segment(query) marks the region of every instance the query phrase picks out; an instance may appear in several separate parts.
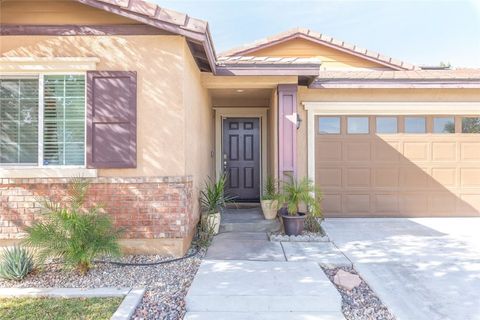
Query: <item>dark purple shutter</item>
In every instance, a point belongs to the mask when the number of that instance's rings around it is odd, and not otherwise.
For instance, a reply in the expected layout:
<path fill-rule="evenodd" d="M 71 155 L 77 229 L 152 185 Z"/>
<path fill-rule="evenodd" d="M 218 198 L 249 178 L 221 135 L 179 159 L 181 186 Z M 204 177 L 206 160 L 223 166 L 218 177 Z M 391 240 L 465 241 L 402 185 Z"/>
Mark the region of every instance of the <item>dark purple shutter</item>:
<path fill-rule="evenodd" d="M 87 73 L 87 168 L 136 168 L 136 95 L 137 88 L 136 72 L 116 71 L 92 71 Z"/>

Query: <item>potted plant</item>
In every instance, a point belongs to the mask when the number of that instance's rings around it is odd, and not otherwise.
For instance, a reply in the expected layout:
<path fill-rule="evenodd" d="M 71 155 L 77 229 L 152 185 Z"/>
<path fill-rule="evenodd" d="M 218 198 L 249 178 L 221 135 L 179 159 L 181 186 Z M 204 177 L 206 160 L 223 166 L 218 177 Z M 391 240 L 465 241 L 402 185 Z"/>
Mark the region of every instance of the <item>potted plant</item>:
<path fill-rule="evenodd" d="M 277 215 L 278 205 L 278 196 L 277 191 L 276 182 L 274 178 L 270 176 L 268 176 L 265 183 L 264 192 L 261 198 L 261 205 L 264 216 L 267 220 L 275 219 Z"/>
<path fill-rule="evenodd" d="M 308 213 L 313 216 L 320 215 L 320 207 L 319 202 L 315 196 L 315 194 L 320 194 L 320 192 L 315 186 L 313 182 L 306 177 L 299 181 L 292 177 L 291 176 L 289 182 L 284 182 L 282 192 L 279 196 L 279 200 L 283 203 L 283 210 L 280 210 L 285 232 L 288 235 L 299 235 L 303 232 L 306 215 Z M 300 212 L 299 208 L 301 204 L 305 205 L 308 212 Z"/>
<path fill-rule="evenodd" d="M 200 200 L 203 212 L 203 214 L 207 214 L 208 225 L 213 226 L 214 234 L 218 234 L 220 225 L 221 219 L 220 211 L 225 208 L 226 204 L 233 201 L 234 197 L 227 195 L 225 191 L 226 180 L 226 176 L 222 175 L 216 182 L 213 178 L 209 178 L 207 182 L 206 180 L 204 191 L 201 191 L 201 196 Z"/>

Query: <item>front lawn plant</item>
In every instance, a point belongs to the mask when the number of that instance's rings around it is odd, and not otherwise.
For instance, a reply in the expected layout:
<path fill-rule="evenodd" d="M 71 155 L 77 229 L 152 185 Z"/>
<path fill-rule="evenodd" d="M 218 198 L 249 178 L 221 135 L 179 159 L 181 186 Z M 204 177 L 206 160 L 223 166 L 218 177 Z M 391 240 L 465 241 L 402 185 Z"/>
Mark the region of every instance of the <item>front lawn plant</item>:
<path fill-rule="evenodd" d="M 4 249 L 4 250 L 0 258 L 0 278 L 11 280 L 20 281 L 24 278 L 33 270 L 34 264 L 32 255 L 26 248 L 18 246 L 13 247 Z"/>
<path fill-rule="evenodd" d="M 100 256 L 120 256 L 121 252 L 118 240 L 120 233 L 113 225 L 111 217 L 107 214 L 102 212 L 101 206 L 97 205 L 87 207 L 85 206 L 89 183 L 82 179 L 75 179 L 69 184 L 68 197 L 66 202 L 43 201 L 44 210 L 42 220 L 26 228 L 27 236 L 24 243 L 29 246 L 36 248 L 39 262 L 44 263 L 47 258 L 60 258 L 66 266 L 75 268 L 84 275 L 92 266 L 93 260 Z"/>

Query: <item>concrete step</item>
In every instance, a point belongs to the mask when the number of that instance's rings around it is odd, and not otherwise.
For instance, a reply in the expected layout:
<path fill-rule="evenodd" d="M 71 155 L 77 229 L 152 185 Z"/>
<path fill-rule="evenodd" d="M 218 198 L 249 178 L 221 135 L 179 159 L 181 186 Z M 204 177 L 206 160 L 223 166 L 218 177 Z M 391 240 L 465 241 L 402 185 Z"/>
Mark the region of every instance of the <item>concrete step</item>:
<path fill-rule="evenodd" d="M 223 212 L 220 227 L 220 232 L 276 232 L 281 230 L 281 225 L 278 219 L 270 220 L 265 220 L 261 208 L 248 208 L 246 209 L 227 209 Z"/>
<path fill-rule="evenodd" d="M 266 312 L 297 312 L 335 314 L 341 314 L 341 298 L 338 292 L 330 282 L 317 263 L 313 262 L 287 262 L 228 260 L 204 260 L 201 265 L 186 297 L 186 308 L 188 312 L 245 312 L 249 313 Z"/>
<path fill-rule="evenodd" d="M 343 315 L 340 311 L 334 312 L 187 312 L 183 320 L 255 320 L 326 320 L 343 320 L 345 319 Z"/>

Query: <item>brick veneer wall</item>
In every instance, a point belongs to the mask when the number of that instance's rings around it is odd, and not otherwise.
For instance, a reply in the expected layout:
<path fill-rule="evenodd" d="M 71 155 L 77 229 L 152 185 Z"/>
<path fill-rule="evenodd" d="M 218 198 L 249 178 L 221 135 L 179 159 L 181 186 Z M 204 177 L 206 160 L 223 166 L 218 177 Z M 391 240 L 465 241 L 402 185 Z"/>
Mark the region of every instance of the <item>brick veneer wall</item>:
<path fill-rule="evenodd" d="M 106 211 L 112 215 L 116 226 L 124 228 L 123 238 L 134 239 L 182 238 L 189 235 L 199 216 L 193 212 L 192 177 L 186 176 L 184 177 L 165 177 L 117 178 L 103 177 L 86 179 L 91 183 L 87 197 L 87 204 L 103 204 Z M 24 236 L 23 227 L 30 224 L 41 217 L 41 205 L 38 201 L 39 197 L 48 197 L 53 200 L 60 200 L 66 196 L 70 179 L 60 178 L 32 179 L 0 179 L 0 239 L 17 239 Z"/>

